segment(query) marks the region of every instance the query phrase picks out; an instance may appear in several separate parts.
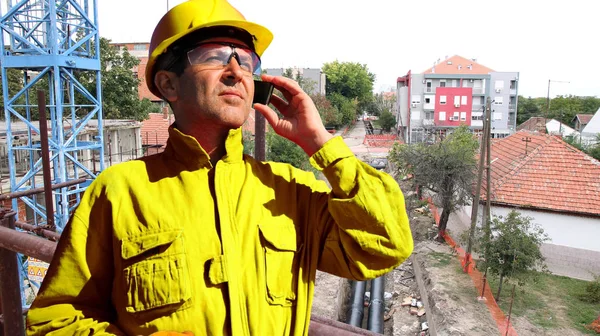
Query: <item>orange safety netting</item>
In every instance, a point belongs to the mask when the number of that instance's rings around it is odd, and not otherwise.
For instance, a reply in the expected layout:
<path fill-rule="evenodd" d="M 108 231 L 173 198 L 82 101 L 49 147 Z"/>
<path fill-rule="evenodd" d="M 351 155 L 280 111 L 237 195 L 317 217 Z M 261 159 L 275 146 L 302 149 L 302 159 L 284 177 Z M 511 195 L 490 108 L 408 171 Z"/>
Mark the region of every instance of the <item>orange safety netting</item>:
<path fill-rule="evenodd" d="M 485 280 L 485 287 L 484 296 L 486 305 L 491 315 L 496 322 L 498 328 L 502 336 L 508 335 L 517 336 L 517 334 L 507 317 L 499 307 L 496 302 L 488 284 Z M 480 296 L 484 282 L 483 275 L 474 266 L 474 262 L 469 254 L 468 257 L 464 250 L 445 232 L 443 232 L 443 236 L 446 242 L 455 250 L 464 269 L 466 264 L 467 270 Z M 430 197 L 428 200 L 431 213 L 433 214 L 436 223 L 438 226 L 440 217 L 436 206 L 432 203 Z"/>

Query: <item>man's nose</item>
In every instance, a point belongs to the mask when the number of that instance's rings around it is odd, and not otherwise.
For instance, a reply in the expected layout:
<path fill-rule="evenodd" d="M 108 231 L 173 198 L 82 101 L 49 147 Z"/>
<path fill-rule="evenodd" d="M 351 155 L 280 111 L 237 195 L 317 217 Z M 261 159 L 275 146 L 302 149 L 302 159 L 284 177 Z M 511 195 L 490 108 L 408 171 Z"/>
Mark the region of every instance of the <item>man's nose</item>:
<path fill-rule="evenodd" d="M 244 75 L 243 70 L 240 66 L 238 62 L 236 57 L 232 57 L 230 61 L 226 66 L 224 70 L 224 75 L 227 79 L 232 80 L 236 80 L 234 81 L 238 82 L 242 79 Z"/>

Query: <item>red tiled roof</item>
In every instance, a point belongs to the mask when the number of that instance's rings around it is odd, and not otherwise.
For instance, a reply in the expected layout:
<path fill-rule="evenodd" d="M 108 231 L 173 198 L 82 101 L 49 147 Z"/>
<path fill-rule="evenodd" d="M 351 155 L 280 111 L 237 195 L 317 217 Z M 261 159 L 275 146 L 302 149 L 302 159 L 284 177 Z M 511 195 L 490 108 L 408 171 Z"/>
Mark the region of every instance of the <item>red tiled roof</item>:
<path fill-rule="evenodd" d="M 580 123 L 584 125 L 588 124 L 594 115 L 592 114 L 578 114 L 577 113 L 576 118 L 578 118 Z"/>
<path fill-rule="evenodd" d="M 547 133 L 546 126 L 547 119 L 543 117 L 531 117 L 531 118 L 524 122 L 518 126 L 517 125 L 517 130 L 527 130 L 535 132 L 543 133 Z"/>
<path fill-rule="evenodd" d="M 471 74 L 475 74 L 479 75 L 484 74 L 488 74 L 495 71 L 478 63 L 472 60 L 456 55 L 455 55 L 440 62 L 433 67 L 428 69 L 423 72 L 425 74 L 462 74 L 466 75 Z M 471 65 L 471 69 L 469 69 L 468 65 Z M 447 64 L 450 62 L 452 64 Z"/>
<path fill-rule="evenodd" d="M 142 143 L 144 145 L 161 145 L 164 147 L 166 145 L 168 137 L 168 127 L 173 123 L 174 119 L 170 114 L 168 119 L 165 118 L 163 113 L 149 113 L 149 119 L 143 121 L 141 129 Z"/>
<path fill-rule="evenodd" d="M 492 202 L 507 205 L 600 216 L 600 162 L 562 141 L 559 137 L 522 130 L 506 138 L 493 141 L 491 145 Z M 485 199 L 485 183 L 482 183 L 482 199 Z"/>

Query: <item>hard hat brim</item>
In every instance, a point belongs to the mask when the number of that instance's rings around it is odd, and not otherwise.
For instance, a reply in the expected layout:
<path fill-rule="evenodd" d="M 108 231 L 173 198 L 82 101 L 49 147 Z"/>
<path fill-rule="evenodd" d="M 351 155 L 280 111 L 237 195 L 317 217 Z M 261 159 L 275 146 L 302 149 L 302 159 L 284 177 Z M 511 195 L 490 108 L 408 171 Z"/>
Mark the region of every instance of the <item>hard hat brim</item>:
<path fill-rule="evenodd" d="M 146 82 L 150 91 L 157 96 L 160 97 L 160 93 L 154 84 L 154 68 L 157 58 L 167 50 L 167 48 L 181 38 L 203 28 L 218 26 L 227 26 L 239 28 L 245 30 L 254 37 L 254 44 L 255 52 L 260 56 L 261 56 L 273 40 L 273 33 L 265 27 L 252 22 L 240 20 L 222 20 L 220 21 L 215 21 L 205 24 L 196 26 L 162 41 L 153 51 L 149 58 L 145 71 Z"/>

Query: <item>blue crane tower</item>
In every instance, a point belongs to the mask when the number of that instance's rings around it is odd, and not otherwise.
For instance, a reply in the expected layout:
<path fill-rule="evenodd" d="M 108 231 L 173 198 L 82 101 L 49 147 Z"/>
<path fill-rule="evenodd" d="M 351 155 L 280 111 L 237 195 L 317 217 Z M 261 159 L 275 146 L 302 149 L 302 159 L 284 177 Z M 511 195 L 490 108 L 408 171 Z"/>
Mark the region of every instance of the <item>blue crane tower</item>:
<path fill-rule="evenodd" d="M 0 40 L 5 48 L 0 58 L 4 109 L 5 113 L 7 150 L 9 167 L 11 192 L 27 190 L 41 186 L 42 163 L 36 90 L 43 89 L 46 93 L 46 104 L 48 108 L 48 128 L 50 132 L 48 142 L 51 171 L 51 183 L 55 184 L 83 177 L 94 178 L 104 167 L 102 120 L 100 60 L 100 38 L 98 30 L 97 0 L 26 0 L 18 1 L 8 0 L 8 12 L 2 16 L 0 23 L 2 30 Z M 72 188 L 63 187 L 54 191 L 54 222 L 58 231 L 62 231 L 86 184 Z M 36 214 L 33 219 L 38 225 L 47 221 L 45 205 L 32 197 L 21 197 L 22 201 Z M 23 82 L 11 91 L 15 85 L 8 82 L 18 70 Z M 90 137 L 90 127 L 98 131 Z M 18 209 L 16 198 L 13 202 L 13 209 Z M 17 160 L 22 163 L 17 168 Z"/>
<path fill-rule="evenodd" d="M 6 127 L 6 142 L 11 192 L 31 190 L 43 186 L 41 134 L 38 113 L 37 90 L 44 90 L 48 124 L 49 180 L 53 185 L 87 177 L 87 183 L 55 189 L 52 195 L 53 212 L 47 214 L 45 203 L 39 201 L 40 196 L 28 196 L 18 198 L 27 206 L 28 218 L 37 225 L 52 223 L 47 216 L 52 216 L 58 232 L 62 231 L 86 187 L 104 168 L 100 59 L 100 38 L 98 28 L 97 0 L 7 0 L 2 9 L 7 11 L 0 18 L 0 41 L 4 49 L 0 56 L 3 101 Z M 18 212 L 17 199 L 13 199 L 12 208 Z"/>

